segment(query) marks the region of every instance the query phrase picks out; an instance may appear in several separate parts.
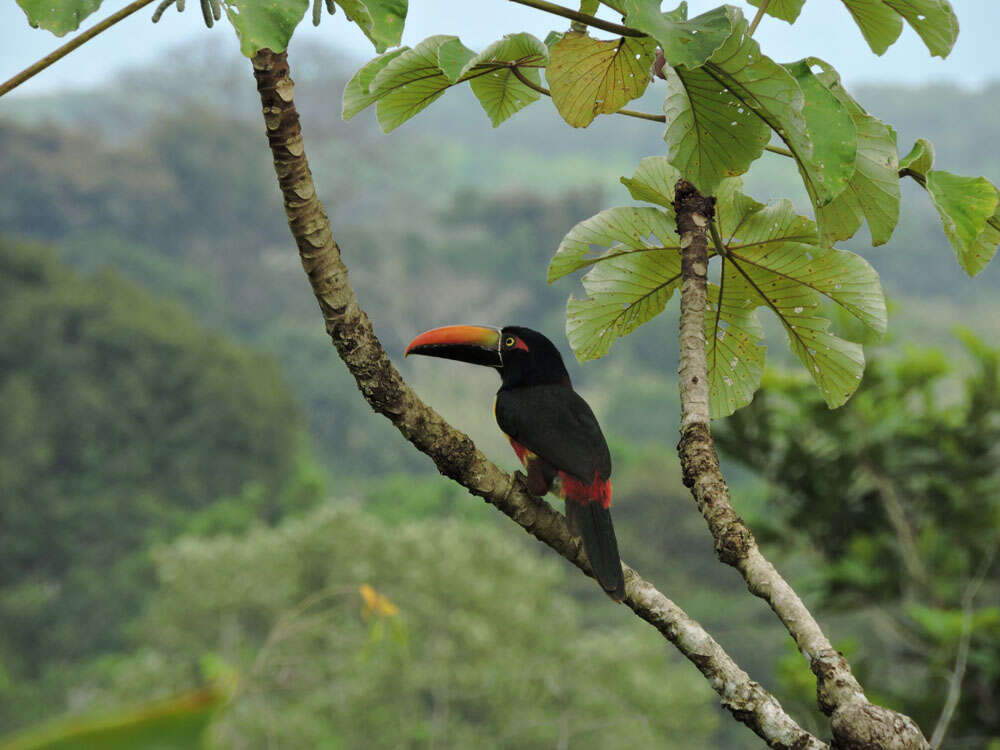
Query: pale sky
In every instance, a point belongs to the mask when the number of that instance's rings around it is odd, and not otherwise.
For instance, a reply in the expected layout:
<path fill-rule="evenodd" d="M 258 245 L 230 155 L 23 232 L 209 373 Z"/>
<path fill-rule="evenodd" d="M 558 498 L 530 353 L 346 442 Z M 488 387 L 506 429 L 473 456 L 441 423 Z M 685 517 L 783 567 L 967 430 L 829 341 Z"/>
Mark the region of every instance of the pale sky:
<path fill-rule="evenodd" d="M 907 25 L 899 41 L 880 58 L 871 53 L 842 4 L 833 0 L 809 0 L 795 26 L 767 17 L 755 33 L 766 53 L 782 63 L 810 55 L 824 58 L 838 69 L 849 85 L 876 81 L 916 84 L 932 81 L 952 81 L 971 88 L 1000 79 L 1000 55 L 995 53 L 996 36 L 1000 26 L 999 0 L 951 0 L 962 28 L 955 48 L 947 59 L 931 58 L 915 33 Z M 239 50 L 234 33 L 225 20 L 210 31 L 203 26 L 198 0 L 188 0 L 188 9 L 181 15 L 171 8 L 157 26 L 150 23 L 153 4 L 109 30 L 18 89 L 18 93 L 28 94 L 100 83 L 124 68 L 152 63 L 172 47 L 200 39 L 224 44 L 236 54 Z M 550 29 L 566 29 L 567 21 L 503 0 L 412 0 L 403 43 L 411 45 L 434 33 L 458 34 L 466 45 L 478 50 L 506 33 L 525 30 L 543 38 Z M 58 38 L 47 32 L 30 28 L 15 0 L 0 0 L 0 81 L 5 80 L 72 37 Z M 291 41 L 308 36 L 363 59 L 375 55 L 362 33 L 340 14 L 325 18 L 318 29 L 312 27 L 308 14 Z M 84 22 L 86 28 L 127 3 L 108 0 L 99 11 Z M 720 0 L 690 0 L 691 16 L 717 6 Z M 744 3 L 739 3 L 748 17 L 755 10 Z M 564 0 L 563 5 L 574 6 L 573 0 Z"/>

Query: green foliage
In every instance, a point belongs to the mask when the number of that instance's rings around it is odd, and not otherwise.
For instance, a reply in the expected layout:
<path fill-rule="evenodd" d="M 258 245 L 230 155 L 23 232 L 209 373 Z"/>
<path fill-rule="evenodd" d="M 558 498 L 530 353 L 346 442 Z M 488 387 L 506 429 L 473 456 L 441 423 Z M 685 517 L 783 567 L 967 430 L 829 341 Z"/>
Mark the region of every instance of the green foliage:
<path fill-rule="evenodd" d="M 882 55 L 899 37 L 903 28 L 903 21 L 900 15 L 881 0 L 841 0 L 844 4 L 857 24 L 869 46 L 875 54 Z"/>
<path fill-rule="evenodd" d="M 17 0 L 18 4 L 26 14 L 29 24 L 34 28 L 43 28 L 60 37 L 69 32 L 77 29 L 82 21 L 98 9 L 101 4 L 101 0 Z"/>
<path fill-rule="evenodd" d="M 660 0 L 621 0 L 628 25 L 646 33 L 659 44 L 668 64 L 693 69 L 702 66 L 732 34 L 734 21 L 740 17 L 738 10 L 729 6 L 722 6 L 687 21 L 687 5 L 684 1 L 671 13 L 660 13 Z"/>
<path fill-rule="evenodd" d="M 824 241 L 831 242 L 848 239 L 859 230 L 862 220 L 867 220 L 874 246 L 884 244 L 891 238 L 899 217 L 900 195 L 896 135 L 894 130 L 866 112 L 842 87 L 839 76 L 829 65 L 815 58 L 809 58 L 802 63 L 821 68 L 816 78 L 829 89 L 850 114 L 857 133 L 857 146 L 855 168 L 844 190 L 832 201 L 821 208 L 818 215 Z"/>
<path fill-rule="evenodd" d="M 544 67 L 548 63 L 549 49 L 541 42 L 530 34 L 521 33 L 506 36 L 488 47 L 484 51 L 468 60 L 460 72 L 459 77 L 480 72 L 484 73 L 470 78 L 470 87 L 495 127 L 521 109 L 539 98 L 540 94 L 519 80 L 510 67 L 497 67 L 496 63 L 512 63 L 518 66 L 522 75 L 536 85 L 540 85 L 540 72 L 534 66 Z"/>
<path fill-rule="evenodd" d="M 316 493 L 294 478 L 303 438 L 299 413 L 273 362 L 201 330 L 189 315 L 108 272 L 89 282 L 69 273 L 44 249 L 3 240 L 0 244 L 0 295 L 6 301 L 0 338 L 0 489 L 0 524 L 6 537 L 0 552 L 0 658 L 19 681 L 38 677 L 47 662 L 79 657 L 122 644 L 124 627 L 144 601 L 151 570 L 145 548 L 178 533 L 190 518 L 219 498 L 258 485 L 261 499 L 254 511 L 256 519 L 275 521 L 285 510 L 281 503 L 312 504 Z M 1 700 L 0 726 L 17 719 L 17 708 Z"/>
<path fill-rule="evenodd" d="M 975 276 L 991 261 L 1000 245 L 1000 191 L 989 181 L 981 177 L 976 178 L 964 177 L 940 170 L 930 170 L 927 174 L 926 187 L 937 209 L 946 233 L 960 264 L 970 276 Z"/>
<path fill-rule="evenodd" d="M 515 530 L 447 521 L 408 522 L 390 526 L 356 510 L 326 508 L 273 530 L 257 530 L 244 539 L 182 540 L 158 555 L 159 592 L 143 626 L 144 637 L 158 651 L 166 682 L 205 652 L 223 652 L 241 675 L 241 688 L 212 729 L 221 746 L 392 747 L 413 743 L 455 747 L 551 747 L 562 736 L 575 747 L 687 747 L 708 745 L 719 718 L 707 709 L 713 701 L 710 691 L 694 670 L 682 668 L 655 633 L 626 621 L 605 630 L 584 630 L 580 605 L 563 592 L 567 578 L 555 558 L 540 556 Z M 112 705 L 123 698 L 112 684 L 91 685 L 98 702 Z M 119 673 L 119 685 L 134 684 Z"/>
<path fill-rule="evenodd" d="M 806 0 L 770 0 L 765 7 L 766 14 L 787 22 L 792 25 L 797 19 Z M 763 5 L 763 0 L 746 0 L 751 5 L 759 8 Z"/>
<path fill-rule="evenodd" d="M 767 525 L 772 542 L 810 557 L 811 587 L 821 595 L 825 609 L 851 613 L 879 606 L 882 625 L 863 638 L 868 675 L 864 681 L 929 731 L 940 713 L 963 633 L 968 627 L 969 657 L 959 703 L 949 737 L 951 743 L 983 746 L 1000 731 L 994 707 L 1000 698 L 1000 630 L 995 602 L 1000 589 L 1000 567 L 997 563 L 997 529 L 1000 525 L 1000 351 L 962 332 L 970 367 L 935 350 L 911 348 L 897 360 L 875 360 L 855 398 L 834 417 L 801 379 L 781 376 L 768 380 L 751 406 L 726 421 L 716 438 L 726 453 L 760 472 L 772 482 Z"/>
<path fill-rule="evenodd" d="M 726 416 L 750 401 L 763 371 L 764 348 L 756 343 L 764 334 L 753 312 L 756 307 L 769 307 L 786 330 L 791 350 L 807 368 L 831 408 L 843 404 L 856 389 L 864 367 L 861 346 L 828 333 L 829 321 L 819 315 L 821 294 L 876 333 L 884 332 L 886 325 L 885 303 L 877 274 L 862 257 L 823 246 L 814 222 L 797 215 L 787 199 L 765 206 L 744 195 L 735 177 L 720 185 L 716 209 L 721 245 L 710 257 L 720 257 L 720 283 L 709 285 L 709 309 L 706 321 L 713 417 Z M 623 179 L 635 198 L 658 202 L 662 208 L 611 208 L 574 227 L 562 242 L 549 268 L 550 282 L 586 266 L 594 266 L 583 279 L 587 300 L 570 299 L 567 308 L 567 332 L 573 349 L 582 360 L 604 356 L 611 344 L 661 312 L 680 282 L 680 248 L 669 243 L 674 220 L 668 189 L 680 176 L 663 156 L 645 159 L 632 179 Z M 601 256 L 591 253 L 594 246 L 609 248 Z"/>
<path fill-rule="evenodd" d="M 546 73 L 554 105 L 567 123 L 574 127 L 587 127 L 598 114 L 615 113 L 630 101 L 642 95 L 650 81 L 650 72 L 657 43 L 650 38 L 638 39 L 625 37 L 615 40 L 602 41 L 580 32 L 568 32 L 550 49 L 551 58 Z"/>
<path fill-rule="evenodd" d="M 227 691 L 219 687 L 211 686 L 142 707 L 108 716 L 59 721 L 14 738 L 0 746 L 4 750 L 133 750 L 140 747 L 150 750 L 189 750 L 200 747 L 207 747 L 206 733 L 213 716 L 228 697 Z"/>
<path fill-rule="evenodd" d="M 247 57 L 252 57 L 263 48 L 277 52 L 285 51 L 293 32 L 304 16 L 309 6 L 309 0 L 224 0 L 225 11 L 240 41 L 241 53 Z"/>
<path fill-rule="evenodd" d="M 408 0 L 337 0 L 347 17 L 361 28 L 379 53 L 400 43 L 408 8 Z"/>

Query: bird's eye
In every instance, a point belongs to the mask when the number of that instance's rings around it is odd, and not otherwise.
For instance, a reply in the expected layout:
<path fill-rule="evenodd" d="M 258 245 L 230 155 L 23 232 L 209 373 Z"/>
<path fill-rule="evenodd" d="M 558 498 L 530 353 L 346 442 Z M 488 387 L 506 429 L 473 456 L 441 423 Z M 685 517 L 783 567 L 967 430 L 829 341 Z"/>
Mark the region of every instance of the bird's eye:
<path fill-rule="evenodd" d="M 515 339 L 512 337 L 507 337 L 504 343 L 506 347 L 513 347 L 515 343 Z"/>

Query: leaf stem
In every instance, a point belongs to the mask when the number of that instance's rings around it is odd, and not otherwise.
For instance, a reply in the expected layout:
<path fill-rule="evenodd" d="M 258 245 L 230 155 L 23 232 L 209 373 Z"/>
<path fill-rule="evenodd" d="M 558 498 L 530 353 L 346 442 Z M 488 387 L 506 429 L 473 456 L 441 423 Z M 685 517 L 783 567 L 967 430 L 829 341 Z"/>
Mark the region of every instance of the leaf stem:
<path fill-rule="evenodd" d="M 511 63 L 509 66 L 515 76 L 523 84 L 537 92 L 550 97 L 552 96 L 551 91 L 545 87 L 535 83 L 522 74 L 517 63 Z M 659 115 L 623 109 L 612 113 L 620 115 L 646 120 L 665 123 L 666 119 L 664 115 Z M 520 0 L 510 0 L 516 2 Z"/>
<path fill-rule="evenodd" d="M 639 38 L 646 38 L 646 34 L 636 29 L 604 20 L 591 15 L 570 9 L 545 0 L 510 0 L 510 1 L 540 10 L 600 29 L 624 36 Z"/>
<path fill-rule="evenodd" d="M 769 5 L 771 0 L 763 0 L 750 24 L 748 31 L 748 36 L 752 36 L 762 19 Z"/>
<path fill-rule="evenodd" d="M 723 242 L 716 219 L 713 215 L 709 220 L 709 226 L 711 238 L 714 246 L 718 254 L 724 258 L 728 256 L 728 251 Z"/>
<path fill-rule="evenodd" d="M 102 32 L 146 6 L 150 4 L 155 0 L 136 0 L 124 8 L 74 38 L 0 85 L 0 96 L 4 95 L 50 66 Z"/>
<path fill-rule="evenodd" d="M 768 144 L 764 147 L 767 151 L 788 157 L 794 158 L 794 154 L 788 149 L 781 147 Z"/>

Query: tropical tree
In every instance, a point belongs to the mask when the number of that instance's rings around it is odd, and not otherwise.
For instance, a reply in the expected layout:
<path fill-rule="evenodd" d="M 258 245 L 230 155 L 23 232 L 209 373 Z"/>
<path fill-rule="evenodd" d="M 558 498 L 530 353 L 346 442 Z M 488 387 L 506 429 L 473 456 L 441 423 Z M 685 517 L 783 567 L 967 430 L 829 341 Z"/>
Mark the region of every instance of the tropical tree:
<path fill-rule="evenodd" d="M 805 0 L 749 0 L 757 9 L 750 22 L 736 6 L 725 5 L 689 20 L 685 4 L 663 13 L 659 0 L 582 0 L 578 11 L 543 0 L 514 0 L 570 21 L 570 28 L 541 40 L 524 33 L 508 35 L 480 51 L 470 50 L 455 36 L 435 35 L 411 48 L 399 47 L 407 0 L 313 0 L 313 23 L 337 7 L 366 34 L 380 54 L 356 72 L 344 91 L 343 114 L 349 118 L 373 104 L 382 129 L 394 130 L 452 88 L 468 83 L 494 126 L 546 95 L 570 127 L 587 127 L 598 115 L 617 114 L 665 124 L 666 154 L 644 160 L 624 183 L 634 198 L 652 205 L 605 210 L 569 231 L 549 266 L 550 281 L 586 267 L 585 299 L 569 299 L 566 332 L 580 359 L 604 355 L 614 341 L 661 312 L 675 292 L 680 291 L 680 456 L 684 479 L 707 522 L 719 559 L 740 571 L 750 591 L 766 601 L 782 621 L 816 677 L 818 705 L 829 717 L 833 742 L 840 747 L 926 747 L 927 743 L 913 719 L 875 705 L 792 588 L 762 555 L 750 530 L 733 509 L 712 441 L 710 421 L 746 406 L 759 386 L 765 355 L 757 307 L 772 311 L 829 408 L 845 404 L 861 382 L 865 360 L 861 344 L 831 332 L 825 304 L 844 311 L 877 335 L 886 329 L 885 302 L 876 272 L 861 257 L 833 247 L 867 224 L 874 244 L 886 242 L 899 220 L 899 181 L 909 176 L 926 189 L 961 266 L 973 276 L 990 261 L 1000 242 L 1000 192 L 987 180 L 934 169 L 933 149 L 923 140 L 899 159 L 894 130 L 871 115 L 845 91 L 833 66 L 815 57 L 781 65 L 763 53 L 752 35 L 766 14 L 793 24 Z M 521 478 L 501 471 L 412 392 L 390 361 L 355 295 L 309 170 L 284 47 L 309 8 L 308 0 L 201 0 L 205 21 L 210 25 L 225 13 L 253 65 L 268 139 L 290 226 L 329 334 L 367 402 L 450 477 L 503 512 L 589 574 L 587 558 L 557 512 L 528 493 Z M 774 747 L 823 747 L 824 741 L 801 728 L 772 696 L 738 667 L 704 629 L 626 565 L 627 605 L 678 647 L 703 673 L 731 713 Z M 843 0 L 873 52 L 883 54 L 909 23 L 933 55 L 946 57 L 957 39 L 958 23 L 947 0 Z M 799 216 L 787 199 L 765 206 L 744 193 L 739 179 L 767 151 L 783 155 L 799 171 L 813 217 Z M 22 1 L 31 23 L 64 34 L 97 6 L 97 0 Z M 625 108 L 658 78 L 666 82 L 662 115 Z M 66 46 L 80 43 L 153 0 L 139 0 Z M 1 87 L 1 94 L 66 52 L 61 50 Z M 621 16 L 622 24 L 598 16 L 601 4 Z M 163 0 L 154 17 L 175 1 Z"/>

